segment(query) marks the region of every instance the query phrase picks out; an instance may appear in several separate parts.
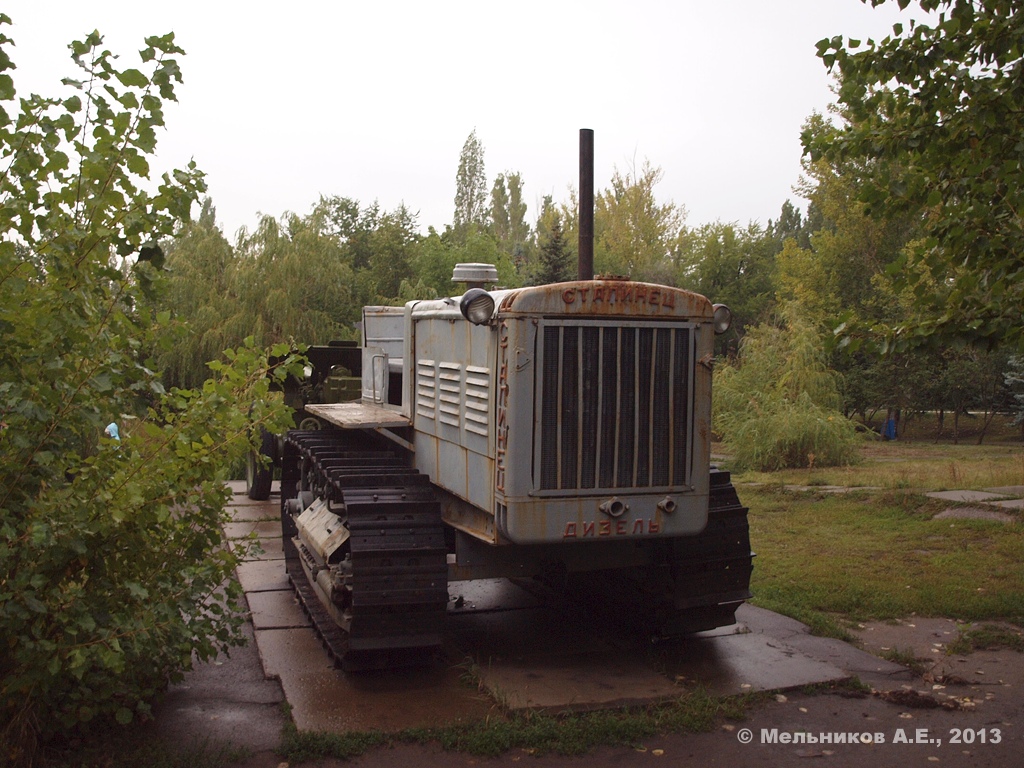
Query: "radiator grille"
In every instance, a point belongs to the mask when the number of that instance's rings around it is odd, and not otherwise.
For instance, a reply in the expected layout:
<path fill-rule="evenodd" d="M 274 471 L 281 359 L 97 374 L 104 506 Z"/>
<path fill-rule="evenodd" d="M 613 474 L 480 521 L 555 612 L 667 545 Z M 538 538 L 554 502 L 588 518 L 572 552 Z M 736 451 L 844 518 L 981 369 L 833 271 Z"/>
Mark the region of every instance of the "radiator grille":
<path fill-rule="evenodd" d="M 675 324 L 613 325 L 594 323 L 559 324 L 548 322 L 541 328 L 542 362 L 539 406 L 539 488 L 546 491 L 595 490 L 636 487 L 648 488 L 689 485 L 693 326 Z"/>

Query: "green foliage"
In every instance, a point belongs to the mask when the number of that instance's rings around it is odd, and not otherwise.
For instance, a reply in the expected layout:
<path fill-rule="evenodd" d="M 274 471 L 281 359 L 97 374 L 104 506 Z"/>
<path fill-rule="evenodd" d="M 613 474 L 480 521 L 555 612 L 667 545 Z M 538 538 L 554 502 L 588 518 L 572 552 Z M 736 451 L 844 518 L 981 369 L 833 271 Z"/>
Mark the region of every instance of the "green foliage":
<path fill-rule="evenodd" d="M 148 38 L 141 56 L 144 70 L 114 68 L 115 59 L 95 33 L 70 47 L 83 79 L 68 82 L 74 94 L 64 99 L 25 97 L 16 116 L 0 108 L 0 325 L 5 343 L 0 350 L 0 762 L 30 764 L 36 744 L 106 720 L 124 724 L 148 713 L 147 701 L 194 658 L 206 659 L 235 642 L 234 588 L 227 581 L 240 552 L 221 548 L 225 462 L 246 449 L 253 421 L 279 426 L 284 414 L 267 404 L 267 356 L 250 345 L 233 354 L 201 390 L 164 390 L 146 357 L 169 319 L 145 310 L 165 260 L 160 242 L 171 235 L 204 188 L 202 175 L 192 167 L 151 181 L 148 168 L 163 110 L 180 78 L 173 35 Z M 14 68 L 6 53 L 11 40 L 0 33 L 0 71 Z M 13 82 L 4 74 L 0 104 L 14 100 Z M 110 421 L 121 422 L 121 442 L 103 436 Z"/>
<path fill-rule="evenodd" d="M 714 302 L 727 304 L 733 312 L 733 327 L 728 333 L 716 339 L 716 346 L 723 349 L 729 347 L 733 349 L 748 327 L 766 318 L 774 303 L 774 286 L 776 241 L 763 228 L 754 223 L 742 228 L 737 225 L 718 222 L 682 231 L 673 257 L 675 264 L 675 284 L 706 296 Z"/>
<path fill-rule="evenodd" d="M 835 376 L 828 368 L 821 352 L 820 336 L 811 324 L 801 318 L 795 307 L 789 306 L 786 328 L 764 324 L 750 330 L 741 345 L 739 360 L 717 366 L 714 379 L 714 427 L 728 446 L 738 469 L 772 470 L 790 467 L 833 466 L 854 462 L 859 439 L 854 426 L 838 409 L 840 403 Z"/>
<path fill-rule="evenodd" d="M 540 237 L 538 258 L 529 282 L 539 285 L 562 282 L 575 278 L 575 276 L 568 246 L 565 240 L 560 216 L 557 210 L 551 210 L 544 233 Z M 546 202 L 551 202 L 549 197 Z"/>
<path fill-rule="evenodd" d="M 892 275 L 899 285 L 913 293 L 920 315 L 887 323 L 888 345 L 902 348 L 956 338 L 985 343 L 1024 344 L 1019 308 L 1024 302 L 1024 283 L 1019 278 L 1024 241 L 1020 212 L 1024 206 L 1024 91 L 1019 87 L 1024 55 L 1020 42 L 1024 29 L 1024 9 L 1009 0 L 918 0 L 922 9 L 937 12 L 932 23 L 895 27 L 891 36 L 867 43 L 835 37 L 818 43 L 818 55 L 839 77 L 838 97 L 846 124 L 834 135 L 805 132 L 802 143 L 812 158 L 865 164 L 870 171 L 858 196 L 871 216 L 889 216 L 895 213 L 920 216 L 926 235 L 893 266 Z M 897 0 L 905 8 L 910 0 Z"/>
<path fill-rule="evenodd" d="M 527 206 L 523 198 L 523 180 L 520 173 L 508 172 L 497 177 L 492 187 L 490 214 L 491 229 L 504 252 L 510 256 L 517 265 L 530 262 L 531 236 L 530 228 L 525 219 Z"/>
<path fill-rule="evenodd" d="M 454 204 L 453 228 L 456 238 L 461 240 L 472 226 L 487 227 L 488 209 L 484 155 L 484 148 L 474 129 L 467 138 L 461 151 L 456 179 L 456 192 Z"/>
<path fill-rule="evenodd" d="M 626 274 L 634 279 L 665 283 L 669 281 L 668 258 L 681 232 L 686 213 L 685 209 L 672 203 L 658 203 L 653 190 L 663 175 L 661 169 L 645 162 L 639 174 L 614 172 L 611 187 L 598 193 L 595 198 L 594 243 L 595 270 L 599 273 Z"/>
<path fill-rule="evenodd" d="M 402 205 L 388 213 L 375 204 L 365 207 L 348 198 L 324 197 L 305 218 L 286 213 L 279 220 L 265 215 L 253 231 L 241 228 L 233 248 L 217 227 L 209 200 L 197 222 L 190 223 L 167 248 L 171 279 L 155 306 L 168 312 L 186 330 L 176 342 L 158 349 L 157 358 L 168 384 L 196 387 L 207 375 L 205 362 L 226 347 L 236 346 L 250 334 L 260 346 L 296 339 L 308 344 L 324 344 L 332 340 L 354 338 L 362 306 L 393 302 L 404 295 L 420 257 L 422 239 L 415 231 L 415 215 Z"/>

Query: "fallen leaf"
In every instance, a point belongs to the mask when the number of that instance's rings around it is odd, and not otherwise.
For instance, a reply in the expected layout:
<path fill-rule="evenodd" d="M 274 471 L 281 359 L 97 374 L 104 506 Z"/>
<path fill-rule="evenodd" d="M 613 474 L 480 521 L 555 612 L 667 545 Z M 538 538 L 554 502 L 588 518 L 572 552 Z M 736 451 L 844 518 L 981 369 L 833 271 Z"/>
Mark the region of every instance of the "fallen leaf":
<path fill-rule="evenodd" d="M 778 694 L 775 696 L 775 700 L 780 703 L 786 703 L 788 700 L 786 696 L 782 694 Z"/>
<path fill-rule="evenodd" d="M 653 750 L 652 751 L 652 755 L 656 756 L 660 756 L 658 757 L 665 755 L 664 750 L 660 749 L 655 749 Z"/>

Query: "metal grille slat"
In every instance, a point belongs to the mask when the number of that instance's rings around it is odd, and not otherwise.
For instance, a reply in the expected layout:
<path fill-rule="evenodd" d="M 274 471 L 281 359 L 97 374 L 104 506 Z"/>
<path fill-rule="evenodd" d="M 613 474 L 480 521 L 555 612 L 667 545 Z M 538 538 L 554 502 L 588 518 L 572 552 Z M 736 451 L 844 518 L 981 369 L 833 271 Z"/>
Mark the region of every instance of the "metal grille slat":
<path fill-rule="evenodd" d="M 664 487 L 688 484 L 692 375 L 692 325 L 638 323 L 618 326 L 594 321 L 571 324 L 551 322 L 544 325 L 539 345 L 543 361 L 539 383 L 541 388 L 537 423 L 539 428 L 539 489 L 553 491 L 590 490 L 631 487 Z"/>

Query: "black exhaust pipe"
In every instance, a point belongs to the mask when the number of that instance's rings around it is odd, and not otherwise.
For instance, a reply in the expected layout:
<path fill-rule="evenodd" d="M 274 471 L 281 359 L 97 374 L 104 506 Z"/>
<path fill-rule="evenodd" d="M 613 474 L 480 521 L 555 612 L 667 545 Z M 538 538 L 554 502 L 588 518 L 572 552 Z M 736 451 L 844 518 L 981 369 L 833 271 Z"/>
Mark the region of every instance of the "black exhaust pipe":
<path fill-rule="evenodd" d="M 578 263 L 578 279 L 583 280 L 592 280 L 594 276 L 594 134 L 593 129 L 580 129 L 579 170 L 579 208 L 578 212 L 579 228 Z"/>

